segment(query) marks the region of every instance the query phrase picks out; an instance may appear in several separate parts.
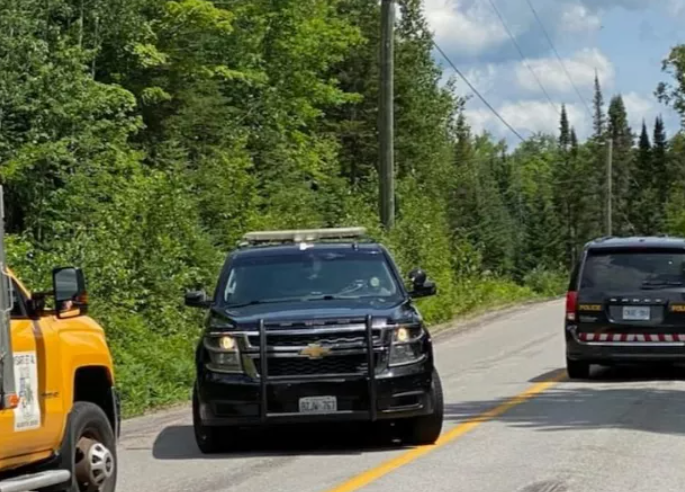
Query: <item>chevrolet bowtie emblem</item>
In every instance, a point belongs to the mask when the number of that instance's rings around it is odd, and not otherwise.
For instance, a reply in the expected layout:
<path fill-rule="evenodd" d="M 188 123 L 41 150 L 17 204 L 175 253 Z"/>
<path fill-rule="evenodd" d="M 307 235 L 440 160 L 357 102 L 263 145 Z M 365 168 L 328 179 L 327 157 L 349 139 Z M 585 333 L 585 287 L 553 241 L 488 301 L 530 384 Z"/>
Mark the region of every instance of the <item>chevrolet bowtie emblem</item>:
<path fill-rule="evenodd" d="M 300 355 L 305 356 L 311 359 L 317 359 L 322 358 L 330 354 L 331 348 L 322 346 L 317 344 L 311 344 L 306 347 L 300 351 Z"/>

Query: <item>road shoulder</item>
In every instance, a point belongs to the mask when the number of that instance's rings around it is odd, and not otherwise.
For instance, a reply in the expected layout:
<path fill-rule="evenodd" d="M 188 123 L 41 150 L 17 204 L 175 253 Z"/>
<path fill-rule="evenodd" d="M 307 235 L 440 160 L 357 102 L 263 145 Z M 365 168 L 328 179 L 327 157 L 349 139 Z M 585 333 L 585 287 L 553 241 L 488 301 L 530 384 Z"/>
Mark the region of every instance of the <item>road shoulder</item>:
<path fill-rule="evenodd" d="M 436 343 L 440 343 L 447 339 L 484 327 L 518 313 L 524 312 L 537 307 L 542 307 L 559 302 L 563 297 L 553 297 L 522 302 L 486 309 L 476 311 L 463 316 L 458 317 L 446 322 L 434 325 L 430 329 L 432 335 Z"/>

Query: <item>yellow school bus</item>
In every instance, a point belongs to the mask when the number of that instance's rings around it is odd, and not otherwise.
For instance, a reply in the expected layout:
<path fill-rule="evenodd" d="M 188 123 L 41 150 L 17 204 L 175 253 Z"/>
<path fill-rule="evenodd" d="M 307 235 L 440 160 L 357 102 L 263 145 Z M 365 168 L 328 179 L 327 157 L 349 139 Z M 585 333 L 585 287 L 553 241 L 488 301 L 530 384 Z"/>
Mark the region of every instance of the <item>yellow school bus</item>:
<path fill-rule="evenodd" d="M 117 468 L 116 445 L 120 427 L 119 404 L 115 390 L 113 364 L 103 329 L 87 315 L 87 298 L 84 275 L 80 269 L 71 267 L 53 269 L 53 288 L 51 292 L 31 293 L 5 264 L 3 245 L 3 226 L 0 224 L 0 492 L 17 492 L 43 490 L 72 492 L 87 491 L 114 492 L 116 485 Z"/>

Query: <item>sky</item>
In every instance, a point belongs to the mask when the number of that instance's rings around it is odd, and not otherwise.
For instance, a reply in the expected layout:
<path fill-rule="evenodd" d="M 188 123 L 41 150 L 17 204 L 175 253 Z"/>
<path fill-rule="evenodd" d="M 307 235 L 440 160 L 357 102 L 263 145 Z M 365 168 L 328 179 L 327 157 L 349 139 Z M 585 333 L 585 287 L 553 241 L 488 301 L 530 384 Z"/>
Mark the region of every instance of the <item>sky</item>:
<path fill-rule="evenodd" d="M 644 118 L 651 132 L 656 115 L 663 115 L 670 135 L 679 130 L 679 118 L 672 110 L 656 100 L 654 92 L 659 82 L 670 81 L 669 75 L 662 72 L 662 62 L 675 44 L 685 43 L 685 0 L 424 0 L 425 14 L 438 44 L 475 87 L 517 132 L 525 138 L 536 132 L 558 132 L 560 104 L 566 105 L 570 121 L 581 139 L 588 136 L 592 128 L 591 116 L 594 78 L 597 72 L 602 87 L 606 106 L 613 95 L 622 94 L 631 124 L 638 133 Z M 471 97 L 466 106 L 467 117 L 475 132 L 489 131 L 493 136 L 504 138 L 513 145 L 519 141 L 470 90 L 464 82 L 458 79 L 457 92 Z M 444 69 L 446 79 L 457 75 L 437 51 L 434 55 Z M 541 22 L 536 21 L 535 10 Z M 546 30 L 551 42 L 545 37 Z"/>

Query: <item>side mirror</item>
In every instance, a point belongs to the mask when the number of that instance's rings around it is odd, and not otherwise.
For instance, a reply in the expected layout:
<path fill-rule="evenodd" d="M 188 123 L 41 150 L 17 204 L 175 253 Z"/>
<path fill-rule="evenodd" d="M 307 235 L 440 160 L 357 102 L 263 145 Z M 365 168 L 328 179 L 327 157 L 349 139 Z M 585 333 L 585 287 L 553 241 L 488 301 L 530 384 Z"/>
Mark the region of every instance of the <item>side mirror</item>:
<path fill-rule="evenodd" d="M 427 278 L 427 274 L 421 268 L 415 268 L 409 274 L 409 278 L 412 284 L 412 290 L 410 294 L 412 298 L 418 298 L 432 296 L 437 293 L 437 288 L 435 283 Z"/>
<path fill-rule="evenodd" d="M 421 287 L 415 287 L 414 290 L 410 293 L 412 298 L 419 298 L 432 296 L 437 294 L 437 288 L 436 283 L 430 280 L 426 280 Z"/>
<path fill-rule="evenodd" d="M 72 318 L 86 313 L 88 304 L 85 278 L 82 270 L 74 267 L 65 267 L 53 269 L 53 293 L 55 300 L 55 311 L 58 318 Z"/>
<path fill-rule="evenodd" d="M 427 274 L 423 270 L 419 268 L 414 268 L 416 269 L 411 270 L 408 276 L 411 283 L 414 289 L 423 286 L 427 280 Z"/>
<path fill-rule="evenodd" d="M 208 297 L 205 291 L 190 291 L 185 294 L 185 305 L 189 307 L 202 308 L 209 308 L 211 301 Z"/>

